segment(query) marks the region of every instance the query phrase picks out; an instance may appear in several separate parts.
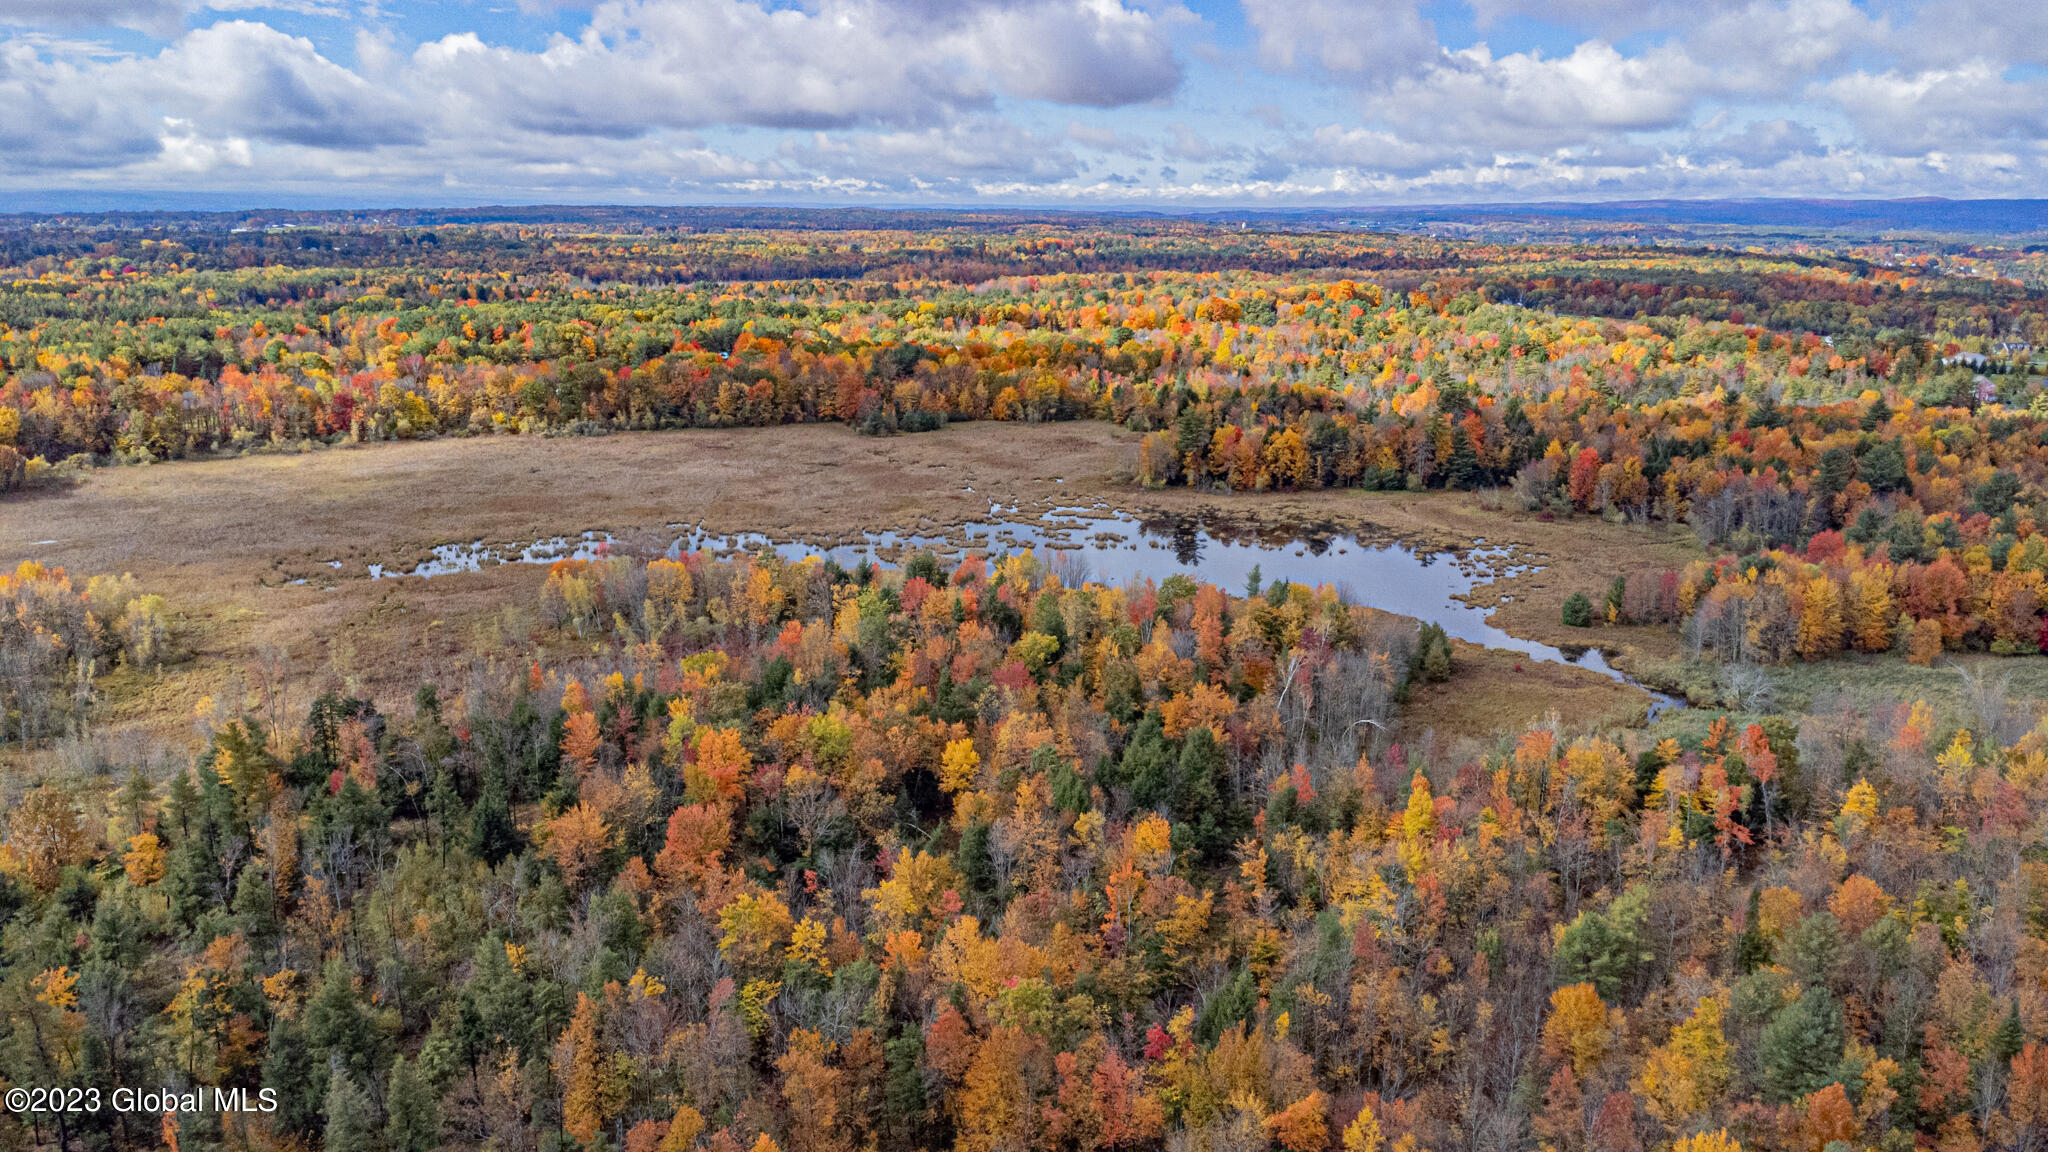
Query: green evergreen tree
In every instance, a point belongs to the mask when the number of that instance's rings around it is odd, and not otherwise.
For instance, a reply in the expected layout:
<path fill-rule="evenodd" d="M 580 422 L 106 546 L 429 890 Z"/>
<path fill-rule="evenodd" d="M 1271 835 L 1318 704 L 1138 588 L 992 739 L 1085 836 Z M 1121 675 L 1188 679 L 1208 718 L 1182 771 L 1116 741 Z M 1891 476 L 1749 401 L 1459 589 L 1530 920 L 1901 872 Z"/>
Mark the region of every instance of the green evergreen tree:
<path fill-rule="evenodd" d="M 984 821 L 974 821 L 962 830 L 955 856 L 955 866 L 964 879 L 968 893 L 986 900 L 996 897 L 996 882 L 990 850 L 991 825 Z"/>
<path fill-rule="evenodd" d="M 1906 482 L 1906 462 L 1899 448 L 1890 442 L 1880 442 L 1864 453 L 1857 465 L 1857 477 L 1879 493 L 1899 490 Z"/>
<path fill-rule="evenodd" d="M 138 768 L 133 770 L 121 794 L 121 811 L 130 834 L 140 834 L 155 802 L 155 792 L 150 780 Z"/>
<path fill-rule="evenodd" d="M 1213 1046 L 1224 1031 L 1242 1022 L 1254 1019 L 1258 1010 L 1258 983 L 1248 967 L 1240 967 L 1231 980 L 1204 1002 L 1196 1020 L 1196 1037 L 1204 1049 Z"/>
<path fill-rule="evenodd" d="M 1118 776 L 1121 781 L 1130 787 L 1133 804 L 1140 808 L 1152 808 L 1162 805 L 1173 805 L 1181 776 L 1172 750 L 1164 735 L 1163 720 L 1157 709 L 1152 709 L 1142 718 L 1126 744 Z"/>
<path fill-rule="evenodd" d="M 1752 888 L 1749 896 L 1743 931 L 1738 938 L 1736 948 L 1736 965 L 1739 974 L 1748 975 L 1771 961 L 1772 947 L 1769 939 L 1760 928 L 1760 889 Z"/>
<path fill-rule="evenodd" d="M 1214 863 L 1226 860 L 1237 833 L 1236 807 L 1226 775 L 1227 763 L 1223 748 L 1208 725 L 1197 725 L 1185 736 L 1177 765 L 1179 780 L 1170 810 L 1174 820 L 1175 840 L 1205 862 Z"/>
<path fill-rule="evenodd" d="M 271 1119 L 277 1133 L 309 1140 L 320 1129 L 323 1093 L 317 1066 L 299 1026 L 288 1018 L 280 1017 L 272 1022 L 261 1072 L 262 1086 L 275 1094 L 278 1109 Z"/>
<path fill-rule="evenodd" d="M 1823 911 L 1804 918 L 1787 933 L 1784 943 L 1784 960 L 1796 979 L 1805 984 L 1826 986 L 1832 978 L 1844 944 L 1839 923 L 1831 913 Z"/>
<path fill-rule="evenodd" d="M 1579 628 L 1589 627 L 1592 622 L 1592 609 L 1590 599 L 1582 592 L 1574 592 L 1564 603 L 1562 609 L 1562 622 L 1565 626 Z"/>
<path fill-rule="evenodd" d="M 328 1061 L 360 1077 L 371 1077 L 379 1063 L 383 1040 L 374 1018 L 355 987 L 355 974 L 344 960 L 338 956 L 329 961 L 323 973 L 319 988 L 305 1006 L 304 1017 L 307 1041 L 316 1058 Z"/>
<path fill-rule="evenodd" d="M 468 848 L 470 855 L 494 867 L 518 849 L 518 833 L 513 819 L 509 797 L 502 773 L 495 766 L 487 770 L 482 789 L 470 815 L 468 835 Z"/>
<path fill-rule="evenodd" d="M 1855 458 L 1848 449 L 1838 446 L 1829 449 L 1821 455 L 1815 486 L 1822 491 L 1831 495 L 1841 493 L 1855 477 Z"/>
<path fill-rule="evenodd" d="M 431 1086 L 416 1065 L 399 1056 L 394 1063 L 385 1098 L 387 1117 L 384 1141 L 389 1152 L 431 1152 L 441 1146 L 439 1105 Z"/>
<path fill-rule="evenodd" d="M 2025 1034 L 2018 1010 L 2018 1003 L 2016 998 L 2009 1007 L 2009 1011 L 1992 1037 L 1989 1046 L 1990 1055 L 2001 1067 L 2007 1064 L 2021 1051 L 2025 1043 Z"/>
<path fill-rule="evenodd" d="M 1445 465 L 1446 486 L 1456 490 L 1469 491 L 1482 487 L 1486 481 L 1485 473 L 1477 454 L 1461 423 L 1452 425 L 1452 448 Z"/>
<path fill-rule="evenodd" d="M 252 944 L 259 948 L 266 948 L 274 941 L 281 926 L 277 915 L 275 891 L 270 878 L 260 861 L 253 861 L 242 868 L 237 883 L 232 908 L 242 926 L 243 931 Z"/>
<path fill-rule="evenodd" d="M 1610 1003 L 1620 1002 L 1630 984 L 1655 957 L 1647 929 L 1649 890 L 1646 886 L 1634 886 L 1612 901 L 1606 909 L 1581 912 L 1561 935 L 1552 956 L 1560 985 L 1592 981 L 1601 998 Z"/>
<path fill-rule="evenodd" d="M 883 1105 L 883 1127 L 888 1139 L 885 1146 L 904 1148 L 924 1146 L 917 1139 L 926 1126 L 927 1106 L 922 1062 L 924 1047 L 922 1035 L 914 1028 L 906 1028 L 901 1035 L 883 1045 L 887 1066 Z"/>
<path fill-rule="evenodd" d="M 443 850 L 456 843 L 462 829 L 463 806 L 452 766 L 445 761 L 437 768 L 427 802 L 427 812 L 438 835 L 437 842 Z"/>
<path fill-rule="evenodd" d="M 337 1069 L 330 1078 L 330 1085 L 324 1101 L 325 1124 L 324 1135 L 324 1152 L 377 1152 L 377 1121 L 375 1105 L 347 1070 Z"/>
<path fill-rule="evenodd" d="M 1808 986 L 1794 1002 L 1779 1010 L 1764 1028 L 1760 1044 L 1765 1092 L 1774 1102 L 1789 1103 L 1833 1082 L 1844 1044 L 1844 1020 L 1840 1005 L 1825 987 Z"/>

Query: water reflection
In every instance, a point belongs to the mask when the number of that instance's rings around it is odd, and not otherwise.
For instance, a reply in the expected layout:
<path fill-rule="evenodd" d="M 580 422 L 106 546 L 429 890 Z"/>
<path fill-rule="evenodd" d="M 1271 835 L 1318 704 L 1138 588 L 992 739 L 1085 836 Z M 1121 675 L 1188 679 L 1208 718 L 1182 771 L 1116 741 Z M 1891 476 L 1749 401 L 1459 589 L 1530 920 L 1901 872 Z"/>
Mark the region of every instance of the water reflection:
<path fill-rule="evenodd" d="M 1357 603 L 1439 624 L 1451 636 L 1477 645 L 1519 652 L 1540 661 L 1575 665 L 1632 684 L 1597 648 L 1559 648 L 1514 636 L 1487 622 L 1488 610 L 1460 599 L 1482 582 L 1530 571 L 1502 547 L 1482 547 L 1446 552 L 1418 550 L 1406 542 L 1370 540 L 1320 527 L 1227 523 L 1185 518 L 1142 519 L 1125 513 L 1062 506 L 1032 520 L 1010 518 L 967 524 L 952 535 L 923 536 L 892 531 L 864 534 L 859 541 L 821 545 L 804 542 L 774 543 L 758 532 L 721 536 L 695 529 L 679 538 L 669 552 L 757 550 L 768 546 L 789 561 L 817 555 L 850 569 L 864 562 L 889 566 L 925 549 L 952 559 L 969 550 L 996 554 L 1027 549 L 1056 560 L 1055 569 L 1113 584 L 1185 573 L 1237 592 L 1248 588 L 1255 568 L 1264 584 L 1282 581 L 1335 586 Z M 1652 718 L 1679 702 L 1653 691 Z"/>
<path fill-rule="evenodd" d="M 991 501 L 989 518 L 934 535 L 891 530 L 861 534 L 857 539 L 776 541 L 759 532 L 716 534 L 698 525 L 678 525 L 667 554 L 772 550 L 787 561 L 820 556 L 850 570 L 864 563 L 893 566 L 924 550 L 952 560 L 972 551 L 995 555 L 1035 551 L 1068 583 L 1088 579 L 1114 584 L 1186 574 L 1240 592 L 1250 588 L 1255 570 L 1260 581 L 1334 585 L 1357 603 L 1439 624 L 1449 635 L 1478 645 L 1519 652 L 1539 661 L 1573 664 L 1628 683 L 1596 647 L 1555 647 L 1513 636 L 1487 622 L 1488 611 L 1461 599 L 1482 582 L 1527 572 L 1506 549 L 1484 545 L 1448 552 L 1420 550 L 1402 541 L 1364 539 L 1326 524 L 1285 525 L 1184 518 L 1140 518 L 1102 505 L 1053 507 L 1034 518 Z M 401 573 L 372 565 L 373 579 L 405 575 L 430 577 L 506 563 L 540 563 L 602 555 L 611 544 L 610 535 L 586 532 L 579 538 L 555 537 L 523 546 L 477 543 L 436 547 L 433 558 Z M 1654 693 L 1653 717 L 1677 701 Z"/>

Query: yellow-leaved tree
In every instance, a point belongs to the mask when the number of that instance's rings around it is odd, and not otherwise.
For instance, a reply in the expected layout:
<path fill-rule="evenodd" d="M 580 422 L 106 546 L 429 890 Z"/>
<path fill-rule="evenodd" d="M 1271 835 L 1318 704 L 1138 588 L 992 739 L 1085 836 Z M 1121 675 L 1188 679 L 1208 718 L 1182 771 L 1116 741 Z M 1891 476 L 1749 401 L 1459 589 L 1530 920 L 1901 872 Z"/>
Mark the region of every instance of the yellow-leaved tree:
<path fill-rule="evenodd" d="M 1722 1030 L 1723 1005 L 1718 998 L 1708 997 L 1699 1000 L 1691 1017 L 1674 1028 L 1667 1042 L 1648 1053 L 1641 1071 L 1631 1084 L 1651 1116 L 1674 1129 L 1686 1127 L 1708 1112 L 1725 1094 L 1732 1072 L 1731 1047 Z"/>

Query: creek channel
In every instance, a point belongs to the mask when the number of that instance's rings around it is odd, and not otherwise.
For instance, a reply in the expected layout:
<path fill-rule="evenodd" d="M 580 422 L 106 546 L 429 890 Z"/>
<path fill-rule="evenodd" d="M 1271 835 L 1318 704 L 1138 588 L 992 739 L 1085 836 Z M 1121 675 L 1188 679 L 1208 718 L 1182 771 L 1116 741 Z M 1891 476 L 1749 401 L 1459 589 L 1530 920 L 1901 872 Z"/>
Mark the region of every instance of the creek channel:
<path fill-rule="evenodd" d="M 850 570 L 864 563 L 894 566 L 923 551 L 953 560 L 970 551 L 994 555 L 1034 551 L 1071 587 L 1086 579 L 1111 584 L 1184 574 L 1242 593 L 1256 571 L 1262 580 L 1333 586 L 1355 603 L 1439 624 L 1448 635 L 1474 644 L 1521 653 L 1535 660 L 1574 665 L 1651 692 L 1651 719 L 1683 702 L 1638 683 L 1611 665 L 1596 647 L 1556 647 L 1514 636 L 1488 622 L 1489 610 L 1465 601 L 1477 585 L 1535 570 L 1507 549 L 1476 539 L 1469 548 L 1447 551 L 1422 550 L 1405 541 L 1362 538 L 1327 525 L 1258 526 L 1190 518 L 1142 518 L 1104 504 L 1055 506 L 1034 513 L 992 502 L 987 519 L 930 532 L 889 530 L 833 539 L 809 537 L 781 542 L 761 533 L 714 534 L 697 525 L 673 524 L 667 555 L 774 551 L 787 562 L 820 556 Z M 601 557 L 615 546 L 609 534 L 588 532 L 578 537 L 555 537 L 522 545 L 454 544 L 435 547 L 432 558 L 404 571 L 370 565 L 372 579 L 440 576 L 508 563 L 539 563 Z"/>

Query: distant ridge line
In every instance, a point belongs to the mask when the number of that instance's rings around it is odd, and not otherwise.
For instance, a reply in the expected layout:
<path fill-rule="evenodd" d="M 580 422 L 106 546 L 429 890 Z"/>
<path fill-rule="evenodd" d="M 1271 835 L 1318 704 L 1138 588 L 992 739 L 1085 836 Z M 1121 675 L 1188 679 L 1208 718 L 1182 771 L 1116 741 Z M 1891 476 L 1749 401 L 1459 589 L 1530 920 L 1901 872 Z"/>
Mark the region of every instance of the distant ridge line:
<path fill-rule="evenodd" d="M 14 208 L 0 195 L 0 230 L 56 223 L 118 227 L 307 227 L 358 225 L 401 227 L 496 224 L 586 224 L 600 226 L 845 229 L 890 227 L 913 221 L 924 226 L 1006 226 L 1034 222 L 1145 220 L 1256 224 L 1274 226 L 1408 229 L 1436 225 L 1568 222 L 1642 226 L 1889 230 L 2006 234 L 2048 233 L 2048 198 L 1955 199 L 1932 197 L 1878 199 L 1832 198 L 1635 199 L 1604 201 L 1548 201 L 1406 205 L 1193 207 L 987 206 L 508 204 L 426 207 L 176 207 L 168 196 L 138 196 L 135 207 L 111 206 L 107 193 L 80 196 L 92 208 Z M 47 193 L 31 199 L 61 203 L 64 193 Z"/>

